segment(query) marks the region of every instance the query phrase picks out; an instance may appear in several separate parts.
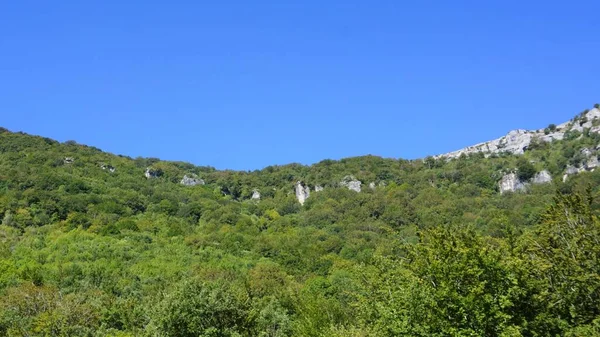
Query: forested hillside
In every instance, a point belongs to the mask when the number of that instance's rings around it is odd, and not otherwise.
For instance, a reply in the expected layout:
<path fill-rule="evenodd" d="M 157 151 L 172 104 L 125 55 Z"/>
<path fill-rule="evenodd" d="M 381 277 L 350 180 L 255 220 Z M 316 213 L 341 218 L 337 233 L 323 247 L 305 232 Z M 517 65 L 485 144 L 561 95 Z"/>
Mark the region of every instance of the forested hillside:
<path fill-rule="evenodd" d="M 567 132 L 562 140 L 533 142 L 522 155 L 506 153 L 462 155 L 454 160 L 440 157 L 408 161 L 369 156 L 325 161 L 309 166 L 295 164 L 268 167 L 253 172 L 225 171 L 185 163 L 119 156 L 71 141 L 62 143 L 46 138 L 0 129 L 0 336 L 600 336 L 600 180 L 600 173 L 585 164 L 598 159 L 599 134 L 588 129 Z M 501 182 L 513 172 L 521 184 L 517 191 L 501 193 Z M 298 201 L 298 190 L 311 192 L 303 203 Z M 533 179 L 542 171 L 549 175 L 551 182 Z"/>

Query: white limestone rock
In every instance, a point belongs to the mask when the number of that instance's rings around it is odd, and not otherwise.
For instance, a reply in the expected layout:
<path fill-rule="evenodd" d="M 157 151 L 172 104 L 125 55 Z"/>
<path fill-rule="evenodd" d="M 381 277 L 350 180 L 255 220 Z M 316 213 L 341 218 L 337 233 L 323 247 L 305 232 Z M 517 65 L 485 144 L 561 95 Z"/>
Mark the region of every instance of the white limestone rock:
<path fill-rule="evenodd" d="M 180 182 L 181 185 L 188 186 L 204 185 L 205 184 L 204 180 L 199 178 L 195 176 L 191 176 L 185 175 L 184 176 Z"/>
<path fill-rule="evenodd" d="M 72 164 L 74 162 L 74 158 L 72 157 L 65 157 L 64 160 L 64 164 Z"/>
<path fill-rule="evenodd" d="M 580 173 L 581 172 L 585 170 L 582 168 L 578 168 L 574 166 L 568 165 L 563 176 L 563 182 L 567 182 L 566 181 L 568 178 L 568 176 Z"/>
<path fill-rule="evenodd" d="M 594 171 L 599 165 L 600 167 L 600 162 L 598 161 L 598 157 L 594 155 L 592 155 L 586 162 L 584 165 L 584 169 L 588 171 Z"/>
<path fill-rule="evenodd" d="M 295 185 L 295 191 L 296 197 L 300 204 L 303 205 L 308 197 L 310 196 L 310 188 L 300 181 L 298 181 Z"/>
<path fill-rule="evenodd" d="M 542 171 L 537 173 L 532 179 L 532 183 L 537 184 L 539 184 L 548 183 L 552 181 L 552 177 L 549 172 L 550 171 L 544 170 Z"/>
<path fill-rule="evenodd" d="M 260 192 L 258 190 L 254 189 L 251 197 L 252 200 L 260 200 L 261 198 Z"/>
<path fill-rule="evenodd" d="M 149 167 L 145 170 L 144 176 L 148 179 L 150 179 L 157 178 L 159 175 L 158 171 Z"/>
<path fill-rule="evenodd" d="M 499 183 L 499 187 L 500 193 L 521 191 L 526 189 L 526 184 L 520 181 L 516 173 L 511 173 L 502 177 L 501 181 Z"/>
<path fill-rule="evenodd" d="M 318 192 L 323 191 L 324 188 L 320 185 L 316 185 L 315 188 L 315 192 Z"/>
<path fill-rule="evenodd" d="M 589 157 L 592 155 L 592 151 L 588 148 L 583 148 L 581 151 L 581 152 L 584 156 Z"/>
<path fill-rule="evenodd" d="M 348 175 L 344 177 L 340 183 L 340 185 L 349 189 L 357 192 L 361 192 L 361 185 L 362 183 L 353 176 L 352 175 Z"/>
<path fill-rule="evenodd" d="M 375 182 L 370 182 L 369 184 L 369 188 L 372 189 L 376 189 L 376 186 Z"/>
<path fill-rule="evenodd" d="M 114 173 L 116 170 L 116 168 L 111 165 L 103 164 L 100 165 L 100 166 L 102 170 L 107 170 L 111 173 Z"/>
<path fill-rule="evenodd" d="M 536 138 L 541 141 L 550 142 L 563 139 L 566 131 L 575 130 L 582 132 L 585 128 L 589 128 L 592 133 L 600 133 L 600 126 L 594 126 L 595 120 L 600 120 L 600 110 L 596 108 L 590 110 L 581 118 L 563 123 L 558 125 L 554 131 L 547 134 L 545 129 L 531 130 L 524 130 L 520 129 L 511 131 L 503 137 L 490 141 L 477 144 L 455 151 L 435 156 L 436 159 L 442 158 L 451 159 L 458 158 L 463 154 L 467 155 L 477 153 L 483 153 L 487 156 L 494 153 L 508 152 L 519 155 L 523 153 L 531 143 L 532 139 Z"/>

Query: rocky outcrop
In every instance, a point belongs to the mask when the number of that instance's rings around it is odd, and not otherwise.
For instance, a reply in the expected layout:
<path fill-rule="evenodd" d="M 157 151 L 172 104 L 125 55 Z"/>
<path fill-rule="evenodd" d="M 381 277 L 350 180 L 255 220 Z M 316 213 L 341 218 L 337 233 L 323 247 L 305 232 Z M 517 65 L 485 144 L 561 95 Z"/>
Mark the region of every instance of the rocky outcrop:
<path fill-rule="evenodd" d="M 323 190 L 323 187 L 320 185 L 316 185 L 315 188 L 315 192 L 319 192 Z"/>
<path fill-rule="evenodd" d="M 532 179 L 532 183 L 536 184 L 540 184 L 547 183 L 552 181 L 552 177 L 548 171 L 547 170 L 543 170 L 543 171 L 537 173 Z"/>
<path fill-rule="evenodd" d="M 74 158 L 72 157 L 65 157 L 64 160 L 64 164 L 72 164 L 74 162 Z"/>
<path fill-rule="evenodd" d="M 376 186 L 375 182 L 370 182 L 369 184 L 369 188 L 372 189 L 376 189 Z"/>
<path fill-rule="evenodd" d="M 111 165 L 103 164 L 100 165 L 100 166 L 102 170 L 107 170 L 112 173 L 114 173 L 116 170 L 116 168 Z"/>
<path fill-rule="evenodd" d="M 306 200 L 310 195 L 310 188 L 300 181 L 298 181 L 295 185 L 295 193 L 296 197 L 300 204 L 304 204 Z"/>
<path fill-rule="evenodd" d="M 340 183 L 340 185 L 349 189 L 357 192 L 361 192 L 361 185 L 362 183 L 353 176 L 352 175 L 348 175 L 344 177 Z"/>
<path fill-rule="evenodd" d="M 469 155 L 469 154 L 482 153 L 487 156 L 494 153 L 499 153 L 506 152 L 519 155 L 524 153 L 534 139 L 545 142 L 551 142 L 555 140 L 563 140 L 565 132 L 573 130 L 582 132 L 585 128 L 589 128 L 591 132 L 600 133 L 600 126 L 594 127 L 594 120 L 600 120 L 600 109 L 594 108 L 577 118 L 568 122 L 563 123 L 551 129 L 547 128 L 535 130 L 524 130 L 520 129 L 511 131 L 506 135 L 500 138 L 490 141 L 478 144 L 452 152 L 435 156 L 436 159 L 441 158 L 451 159 L 460 157 L 462 154 Z"/>
<path fill-rule="evenodd" d="M 562 179 L 563 182 L 566 182 L 568 178 L 568 176 L 580 173 L 583 170 L 580 168 L 578 168 L 574 166 L 569 165 L 566 169 Z"/>
<path fill-rule="evenodd" d="M 205 184 L 204 180 L 199 178 L 195 176 L 191 176 L 185 175 L 184 176 L 180 182 L 181 185 L 188 186 L 204 185 Z"/>
<path fill-rule="evenodd" d="M 254 189 L 251 197 L 252 200 L 260 200 L 261 198 L 260 192 L 258 190 Z"/>
<path fill-rule="evenodd" d="M 541 184 L 548 183 L 552 181 L 552 177 L 548 170 L 544 170 L 535 174 L 530 183 L 528 182 L 521 181 L 516 173 L 507 174 L 503 176 L 499 183 L 499 189 L 501 194 L 506 192 L 510 192 L 525 191 L 530 184 Z"/>
<path fill-rule="evenodd" d="M 597 156 L 593 155 L 595 156 L 591 156 L 585 163 L 584 166 L 585 170 L 590 171 L 594 171 L 599 165 L 600 167 L 600 163 Z"/>
<path fill-rule="evenodd" d="M 501 181 L 499 183 L 499 187 L 500 193 L 521 191 L 526 189 L 526 185 L 522 182 L 521 182 L 516 173 L 511 173 L 502 177 Z"/>
<path fill-rule="evenodd" d="M 144 176 L 148 179 L 156 178 L 160 176 L 159 171 L 149 167 L 145 170 Z"/>

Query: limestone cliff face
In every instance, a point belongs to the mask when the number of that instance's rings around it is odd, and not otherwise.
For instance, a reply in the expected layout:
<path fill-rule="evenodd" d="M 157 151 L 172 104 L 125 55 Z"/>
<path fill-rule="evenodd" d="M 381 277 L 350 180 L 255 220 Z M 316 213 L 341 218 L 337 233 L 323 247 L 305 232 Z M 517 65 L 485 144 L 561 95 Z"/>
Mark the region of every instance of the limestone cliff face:
<path fill-rule="evenodd" d="M 499 183 L 499 189 L 501 194 L 508 192 L 512 192 L 525 191 L 530 184 L 541 184 L 548 183 L 552 181 L 552 175 L 546 170 L 542 170 L 544 171 L 539 172 L 532 178 L 530 182 L 525 182 L 520 180 L 518 176 L 515 172 L 507 174 L 503 176 Z"/>
<path fill-rule="evenodd" d="M 563 177 L 563 182 L 567 181 L 568 177 L 582 172 L 591 172 L 595 170 L 600 164 L 598 157 L 598 150 L 593 150 L 585 148 L 580 151 L 586 158 L 584 162 L 578 167 L 570 165 L 565 170 Z"/>
<path fill-rule="evenodd" d="M 295 185 L 295 193 L 296 197 L 300 204 L 304 204 L 306 200 L 310 195 L 310 188 L 300 181 L 298 181 Z"/>
<path fill-rule="evenodd" d="M 205 183 L 203 179 L 199 179 L 199 178 L 193 175 L 192 176 L 184 175 L 184 176 L 180 182 L 181 185 L 187 186 L 204 185 Z"/>
<path fill-rule="evenodd" d="M 158 171 L 153 169 L 153 168 L 148 167 L 145 171 L 144 176 L 148 179 L 156 178 L 159 176 L 159 172 Z"/>
<path fill-rule="evenodd" d="M 549 172 L 550 171 L 544 170 L 542 171 L 537 173 L 532 179 L 532 183 L 537 184 L 539 184 L 548 183 L 552 181 L 552 178 Z"/>
<path fill-rule="evenodd" d="M 481 143 L 448 153 L 435 156 L 435 158 L 446 158 L 450 159 L 457 158 L 463 154 L 484 153 L 486 156 L 495 153 L 508 152 L 514 154 L 523 154 L 524 152 L 534 139 L 545 142 L 550 142 L 563 139 L 565 132 L 570 131 L 577 131 L 582 132 L 585 128 L 589 128 L 591 132 L 600 133 L 600 126 L 594 126 L 596 120 L 600 120 L 600 111 L 597 107 L 589 111 L 578 118 L 558 125 L 553 129 L 525 130 L 521 129 L 510 131 L 507 135 L 497 139 Z"/>
<path fill-rule="evenodd" d="M 499 183 L 499 189 L 501 194 L 507 192 L 514 192 L 522 190 L 525 190 L 526 187 L 524 183 L 520 181 L 516 173 L 511 173 L 504 176 L 503 177 Z"/>
<path fill-rule="evenodd" d="M 361 181 L 357 180 L 354 176 L 349 175 L 344 177 L 340 183 L 340 185 L 356 192 L 361 192 Z"/>

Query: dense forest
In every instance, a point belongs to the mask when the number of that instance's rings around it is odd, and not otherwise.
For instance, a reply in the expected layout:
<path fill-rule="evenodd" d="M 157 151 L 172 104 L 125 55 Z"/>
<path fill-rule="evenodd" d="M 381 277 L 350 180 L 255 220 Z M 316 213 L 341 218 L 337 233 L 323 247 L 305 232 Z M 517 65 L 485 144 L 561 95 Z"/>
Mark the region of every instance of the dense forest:
<path fill-rule="evenodd" d="M 398 160 L 370 156 L 324 161 L 309 166 L 293 164 L 246 172 L 221 170 L 184 163 L 114 155 L 73 141 L 64 142 L 0 129 L 0 336 L 475 336 L 600 336 L 600 172 L 582 172 L 562 179 L 567 166 L 581 167 L 586 153 L 597 158 L 600 135 L 589 130 L 568 133 L 562 141 L 533 143 L 522 156 L 505 153 L 491 155 L 475 154 L 451 160 L 429 157 L 422 160 Z M 544 169 L 552 175 L 552 183 L 528 184 L 524 191 L 500 193 L 498 183 L 508 172 L 516 172 L 525 182 Z M 302 204 L 294 193 L 299 181 L 311 194 Z M 339 183 L 349 179 L 363 183 L 360 193 Z"/>

